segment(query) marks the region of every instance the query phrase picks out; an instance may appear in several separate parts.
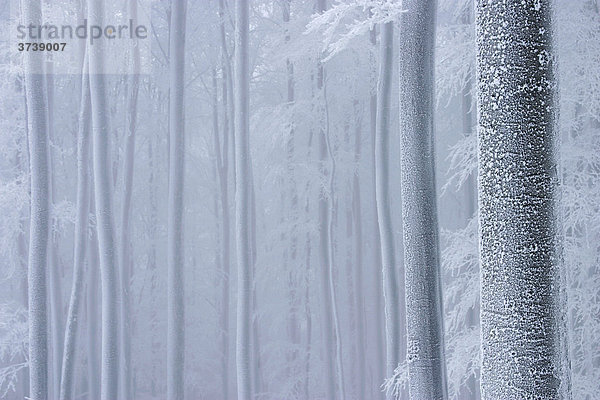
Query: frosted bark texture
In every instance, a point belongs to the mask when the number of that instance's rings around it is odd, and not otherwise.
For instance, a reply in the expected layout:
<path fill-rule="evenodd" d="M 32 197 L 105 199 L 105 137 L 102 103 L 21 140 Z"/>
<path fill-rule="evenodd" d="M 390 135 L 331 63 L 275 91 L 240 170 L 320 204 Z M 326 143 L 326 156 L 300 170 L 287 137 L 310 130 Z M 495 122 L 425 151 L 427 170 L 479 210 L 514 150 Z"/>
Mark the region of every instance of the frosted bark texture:
<path fill-rule="evenodd" d="M 29 362 L 30 386 L 30 399 L 35 400 L 46 400 L 48 393 L 48 345 L 47 307 L 46 303 L 47 295 L 46 273 L 48 258 L 49 224 L 50 211 L 49 202 L 49 149 L 47 125 L 47 103 L 46 84 L 42 70 L 42 54 L 38 52 L 26 52 L 24 59 L 25 67 L 25 84 L 27 107 L 27 120 L 29 136 L 31 200 L 30 207 L 30 222 L 28 274 Z M 41 2 L 35 0 L 23 2 L 23 16 L 24 20 L 39 24 L 42 18 Z"/>
<path fill-rule="evenodd" d="M 82 83 L 77 145 L 77 211 L 74 235 L 74 262 L 71 294 L 66 322 L 60 391 L 60 400 L 70 400 L 74 398 L 74 375 L 76 360 L 76 348 L 79 325 L 80 306 L 83 295 L 86 246 L 88 238 L 89 204 L 89 163 L 90 141 L 90 112 L 91 106 L 88 67 L 88 57 L 85 55 L 82 76 Z"/>
<path fill-rule="evenodd" d="M 185 15 L 186 1 L 172 1 L 171 15 L 170 52 L 170 73 L 169 144 L 169 182 L 168 205 L 168 250 L 168 271 L 167 284 L 168 288 L 167 369 L 167 400 L 182 400 L 184 396 L 184 347 L 185 343 L 184 294 L 183 218 L 184 158 L 185 151 L 184 144 L 184 79 Z"/>
<path fill-rule="evenodd" d="M 248 53 L 249 43 L 249 3 L 245 0 L 236 0 L 236 27 L 235 74 L 235 132 L 235 219 L 238 284 L 236 352 L 237 384 L 238 400 L 251 400 L 250 343 L 250 329 L 251 317 L 250 313 L 251 289 L 251 254 L 249 229 L 250 225 L 249 200 L 251 177 L 249 159 L 249 82 L 250 75 Z"/>
<path fill-rule="evenodd" d="M 433 77 L 436 0 L 408 0 L 402 3 L 407 11 L 401 15 L 399 40 L 400 110 L 401 179 L 406 297 L 407 357 L 409 372 L 409 391 L 411 399 L 443 399 L 447 397 L 444 355 L 438 228 L 435 182 L 433 134 L 434 81 Z"/>
<path fill-rule="evenodd" d="M 381 30 L 380 69 L 378 82 L 377 99 L 376 138 L 375 140 L 376 198 L 377 212 L 381 251 L 383 286 L 383 291 L 385 307 L 386 365 L 386 377 L 392 376 L 399 362 L 400 314 L 398 307 L 398 282 L 390 201 L 389 162 L 389 143 L 391 131 L 391 100 L 393 61 L 393 37 L 394 31 L 393 22 L 383 24 Z"/>
<path fill-rule="evenodd" d="M 482 343 L 481 394 L 484 399 L 561 399 L 561 382 L 558 299 L 560 257 L 557 249 L 556 198 L 558 180 L 554 149 L 554 88 L 550 0 L 524 0 L 496 2 L 482 1 L 477 4 L 476 24 L 477 34 L 478 119 L 479 205 L 481 280 L 481 339 Z"/>
<path fill-rule="evenodd" d="M 90 83 L 92 118 L 93 144 L 93 161 L 95 200 L 101 280 L 102 304 L 101 396 L 101 400 L 117 400 L 119 363 L 118 348 L 118 302 L 117 257 L 115 246 L 112 195 L 112 178 L 110 169 L 109 142 L 110 134 L 108 115 L 107 92 L 105 82 L 106 77 L 102 74 L 104 65 L 103 51 L 104 41 L 99 41 L 90 47 Z M 90 24 L 102 25 L 104 18 L 103 1 L 95 0 L 89 3 L 88 18 Z"/>

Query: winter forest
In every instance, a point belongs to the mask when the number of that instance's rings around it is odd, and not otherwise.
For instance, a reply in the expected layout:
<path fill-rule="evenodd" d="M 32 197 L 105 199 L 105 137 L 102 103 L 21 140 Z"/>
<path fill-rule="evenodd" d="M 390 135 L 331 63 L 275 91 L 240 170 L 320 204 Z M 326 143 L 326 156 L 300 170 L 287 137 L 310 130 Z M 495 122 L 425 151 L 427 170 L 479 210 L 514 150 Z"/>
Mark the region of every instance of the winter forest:
<path fill-rule="evenodd" d="M 259 400 L 600 399 L 600 0 L 0 0 L 0 398 L 42 400 Z"/>

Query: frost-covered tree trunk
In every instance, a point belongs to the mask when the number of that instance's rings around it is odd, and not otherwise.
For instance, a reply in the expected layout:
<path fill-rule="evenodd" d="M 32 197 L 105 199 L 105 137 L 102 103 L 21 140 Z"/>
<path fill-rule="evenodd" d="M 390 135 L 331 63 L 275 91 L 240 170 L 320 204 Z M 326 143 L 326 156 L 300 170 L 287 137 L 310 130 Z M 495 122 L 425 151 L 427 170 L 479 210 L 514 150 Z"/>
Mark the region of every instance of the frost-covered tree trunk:
<path fill-rule="evenodd" d="M 63 303 L 62 298 L 61 271 L 62 267 L 59 256 L 59 244 L 54 224 L 51 219 L 50 230 L 50 240 L 48 250 L 48 271 L 50 330 L 50 353 L 51 367 L 49 373 L 49 393 L 55 398 L 59 397 L 62 365 L 63 347 Z M 58 168 L 54 155 L 52 143 L 57 141 L 54 132 L 55 107 L 54 94 L 55 90 L 54 75 L 54 65 L 52 61 L 46 61 L 47 107 L 47 119 L 48 139 L 50 144 L 49 161 L 49 179 L 50 195 L 49 199 L 50 207 L 54 207 L 57 195 L 56 191 L 55 172 Z"/>
<path fill-rule="evenodd" d="M 249 230 L 250 224 L 249 195 L 250 191 L 249 158 L 249 67 L 249 3 L 245 0 L 237 0 L 235 17 L 236 25 L 235 79 L 235 182 L 236 243 L 238 278 L 236 358 L 238 400 L 251 400 L 251 394 L 250 329 L 251 319 L 251 254 Z"/>
<path fill-rule="evenodd" d="M 220 202 L 222 214 L 221 241 L 222 267 L 221 298 L 219 317 L 219 323 L 221 331 L 221 367 L 222 389 L 224 399 L 228 399 L 229 391 L 229 355 L 230 343 L 229 326 L 230 304 L 230 283 L 231 267 L 230 236 L 231 238 L 230 227 L 231 223 L 229 193 L 229 139 L 231 132 L 229 126 L 230 122 L 228 112 L 227 80 L 224 76 L 223 89 L 223 146 L 219 149 L 221 156 L 219 171 Z"/>
<path fill-rule="evenodd" d="M 98 400 L 100 397 L 100 362 L 98 340 L 99 325 L 100 317 L 98 300 L 99 298 L 99 269 L 98 260 L 99 256 L 97 234 L 96 228 L 93 228 L 89 237 L 88 256 L 86 305 L 87 311 L 87 336 L 86 340 L 87 358 L 87 384 L 89 396 L 89 400 Z M 95 209 L 94 194 L 94 187 L 90 184 L 90 209 L 93 213 Z"/>
<path fill-rule="evenodd" d="M 73 273 L 71 293 L 66 324 L 65 333 L 60 392 L 60 400 L 69 400 L 73 399 L 75 365 L 76 361 L 76 346 L 79 327 L 80 304 L 83 299 L 86 245 L 88 237 L 89 203 L 89 162 L 90 140 L 90 112 L 91 106 L 88 67 L 88 59 L 86 55 L 82 72 L 81 102 L 80 108 L 77 144 L 77 211 L 74 235 L 74 252 Z"/>
<path fill-rule="evenodd" d="M 486 399 L 531 398 L 557 399 L 569 397 L 561 359 L 561 332 L 564 322 L 559 300 L 561 259 L 558 236 L 556 198 L 558 190 L 557 164 L 555 154 L 555 111 L 552 44 L 551 7 L 549 0 L 524 0 L 504 2 L 478 2 L 476 15 L 478 99 L 479 220 L 481 276 L 481 341 L 482 345 L 481 394 Z"/>
<path fill-rule="evenodd" d="M 389 22 L 381 26 L 381 38 L 380 69 L 377 94 L 376 149 L 375 155 L 376 169 L 376 200 L 381 252 L 383 280 L 383 290 L 385 305 L 386 359 L 386 376 L 391 377 L 399 362 L 400 316 L 398 305 L 398 284 L 391 211 L 389 199 L 389 142 L 391 134 L 391 99 L 393 60 L 393 22 Z"/>
<path fill-rule="evenodd" d="M 300 275 L 297 270 L 297 259 L 298 235 L 297 231 L 298 217 L 298 200 L 295 159 L 296 155 L 296 133 L 294 115 L 292 110 L 289 118 L 288 137 L 286 143 L 286 151 L 287 155 L 286 164 L 288 178 L 286 191 L 289 196 L 289 209 L 284 211 L 288 216 L 290 225 L 289 240 L 287 244 L 289 251 L 289 264 L 291 268 L 287 266 L 288 284 L 288 295 L 289 311 L 287 323 L 287 335 L 292 348 L 286 359 L 288 366 L 288 378 L 294 381 L 292 392 L 299 393 L 302 379 L 297 377 L 298 370 L 296 366 L 299 354 L 299 348 L 301 343 L 300 332 L 301 327 L 299 319 L 300 305 L 299 279 Z M 287 57 L 286 61 L 287 87 L 287 105 L 291 110 L 295 104 L 295 89 L 294 64 L 292 60 Z M 290 22 L 291 0 L 283 0 L 282 5 L 282 16 L 285 32 L 284 40 L 288 46 L 291 38 L 289 30 Z"/>
<path fill-rule="evenodd" d="M 221 161 L 219 170 L 220 200 L 222 215 L 222 272 L 221 295 L 219 318 L 219 324 L 221 332 L 221 370 L 222 392 L 224 399 L 229 399 L 230 372 L 229 368 L 230 358 L 230 304 L 231 253 L 230 248 L 231 234 L 230 230 L 231 222 L 229 191 L 229 160 L 230 144 L 230 137 L 232 142 L 234 133 L 233 96 L 233 79 L 225 29 L 225 9 L 224 0 L 219 0 L 220 36 L 222 55 L 222 78 L 223 128 L 223 145 L 221 151 Z"/>
<path fill-rule="evenodd" d="M 172 400 L 182 400 L 184 396 L 184 357 L 185 335 L 184 300 L 183 216 L 184 160 L 184 65 L 186 0 L 174 0 L 171 4 L 169 77 L 170 83 L 169 130 L 169 182 L 168 205 L 168 255 L 168 270 L 167 285 L 168 295 L 167 376 L 167 399 Z"/>
<path fill-rule="evenodd" d="M 354 307 L 356 311 L 356 340 L 357 362 L 356 368 L 358 381 L 357 395 L 359 399 L 364 399 L 366 394 L 366 354 L 365 331 L 366 321 L 365 316 L 363 270 L 364 266 L 363 255 L 363 237 L 362 216 L 361 191 L 359 172 L 357 169 L 354 174 L 352 184 L 352 224 L 354 229 L 352 246 L 354 247 L 355 255 L 353 272 L 354 278 L 353 282 L 354 286 Z M 355 129 L 354 162 L 359 165 L 362 155 L 362 140 L 361 133 L 363 128 L 359 117 Z"/>
<path fill-rule="evenodd" d="M 329 203 L 328 198 L 332 193 L 328 194 L 324 185 L 320 185 L 318 214 L 319 218 L 319 247 L 321 311 L 321 324 L 324 366 L 325 370 L 324 381 L 326 398 L 336 400 L 336 382 L 334 336 L 333 318 L 332 314 L 333 304 L 331 300 L 329 266 L 330 262 L 329 223 Z M 328 173 L 326 165 L 328 156 L 327 141 L 324 117 L 323 105 L 319 105 L 317 109 L 319 114 L 318 119 L 320 126 L 318 135 L 319 141 L 319 167 L 321 175 L 326 177 Z M 324 67 L 320 61 L 317 67 L 317 89 L 319 93 L 318 101 L 324 102 L 323 92 L 324 88 Z M 316 0 L 317 12 L 322 13 L 326 10 L 326 0 Z"/>
<path fill-rule="evenodd" d="M 376 175 L 377 177 L 376 158 L 377 146 L 376 142 L 377 122 L 377 90 L 378 72 L 376 66 L 377 33 L 375 25 L 369 32 L 370 45 L 372 46 L 370 58 L 371 69 L 370 73 L 371 77 L 371 94 L 369 103 L 370 125 L 371 149 L 371 172 L 372 180 L 370 190 L 372 194 L 371 203 L 373 207 L 374 223 L 374 240 L 372 244 L 374 252 L 374 269 L 375 279 L 372 280 L 373 284 L 371 289 L 375 307 L 374 318 L 375 326 L 371 327 L 370 331 L 375 335 L 375 354 L 374 368 L 371 372 L 373 376 L 372 390 L 374 390 L 372 397 L 381 399 L 384 395 L 379 386 L 384 382 L 385 374 L 385 353 L 383 336 L 384 326 L 383 318 L 382 293 L 383 289 L 380 230 L 377 212 Z M 371 326 L 367 323 L 367 327 Z"/>
<path fill-rule="evenodd" d="M 137 112 L 139 85 L 140 52 L 139 45 L 133 45 L 131 51 L 131 69 L 127 116 L 127 125 L 125 135 L 125 145 L 123 165 L 123 197 L 120 210 L 121 230 L 119 250 L 120 280 L 121 289 L 120 320 L 121 328 L 119 332 L 120 336 L 121 355 L 120 366 L 120 382 L 119 387 L 121 399 L 133 399 L 132 384 L 131 339 L 131 321 L 133 317 L 130 313 L 130 282 L 132 273 L 130 216 L 131 212 L 131 201 L 133 189 L 133 181 Z M 136 24 L 137 20 L 137 0 L 128 0 L 129 16 Z"/>
<path fill-rule="evenodd" d="M 112 197 L 112 179 L 110 171 L 111 165 L 109 158 L 109 141 L 110 133 L 109 129 L 107 95 L 104 72 L 104 61 L 103 50 L 104 42 L 100 40 L 90 47 L 89 65 L 90 69 L 90 84 L 92 117 L 94 186 L 98 241 L 101 276 L 102 296 L 101 396 L 101 400 L 113 400 L 117 398 L 119 364 L 118 343 L 118 300 L 117 257 L 115 244 Z M 103 1 L 93 0 L 88 5 L 88 19 L 90 24 L 102 26 L 104 19 Z"/>
<path fill-rule="evenodd" d="M 31 400 L 46 400 L 48 396 L 47 306 L 46 301 L 47 292 L 46 279 L 48 248 L 50 211 L 49 206 L 49 146 L 47 132 L 47 108 L 46 85 L 43 73 L 43 54 L 38 52 L 25 52 L 24 60 L 29 140 L 31 197 L 30 210 L 30 226 L 28 268 L 28 295 L 30 395 Z M 40 24 L 42 19 L 41 2 L 34 0 L 23 2 L 23 20 L 35 24 Z"/>
<path fill-rule="evenodd" d="M 402 209 L 403 217 L 407 344 L 407 355 L 409 374 L 409 391 L 411 399 L 443 399 L 447 397 L 444 351 L 438 229 L 434 168 L 433 128 L 434 86 L 434 53 L 436 0 L 407 0 L 403 4 L 407 11 L 401 15 L 399 56 L 400 96 L 399 106 L 400 120 Z"/>

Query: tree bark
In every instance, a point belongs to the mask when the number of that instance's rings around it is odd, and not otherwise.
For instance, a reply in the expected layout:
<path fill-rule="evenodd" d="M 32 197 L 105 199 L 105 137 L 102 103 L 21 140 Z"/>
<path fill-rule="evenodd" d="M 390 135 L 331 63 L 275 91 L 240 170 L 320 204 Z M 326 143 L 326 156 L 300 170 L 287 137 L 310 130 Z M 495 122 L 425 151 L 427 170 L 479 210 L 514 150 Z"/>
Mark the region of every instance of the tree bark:
<path fill-rule="evenodd" d="M 76 346 L 79 323 L 80 305 L 83 295 L 86 246 L 88 238 L 89 204 L 89 162 L 90 140 L 90 111 L 91 107 L 88 65 L 88 59 L 85 55 L 82 73 L 82 81 L 78 139 L 77 144 L 77 212 L 74 236 L 74 261 L 72 287 L 65 331 L 64 350 L 63 355 L 60 394 L 60 400 L 70 400 L 74 398 L 73 392 L 74 388 L 74 375 L 76 359 Z"/>
<path fill-rule="evenodd" d="M 383 290 L 385 307 L 386 355 L 386 377 L 391 377 L 399 362 L 400 318 L 398 303 L 398 284 L 391 211 L 389 199 L 389 149 L 391 109 L 391 93 L 393 64 L 393 23 L 389 22 L 381 26 L 381 51 L 380 70 L 378 84 L 377 113 L 376 144 L 376 199 L 381 252 L 383 280 Z"/>
<path fill-rule="evenodd" d="M 382 300 L 383 283 L 382 266 L 380 229 L 377 208 L 377 187 L 376 183 L 377 169 L 376 165 L 377 153 L 376 135 L 377 129 L 377 76 L 376 63 L 373 49 L 371 56 L 371 93 L 369 105 L 372 165 L 372 178 L 371 187 L 374 221 L 374 240 L 372 245 L 374 252 L 374 269 L 375 279 L 372 280 L 373 284 L 371 289 L 374 297 L 374 326 L 372 331 L 375 338 L 375 360 L 372 372 L 373 377 L 372 388 L 372 397 L 382 399 L 384 395 L 380 388 L 384 381 L 385 375 L 384 369 L 386 364 L 385 357 L 384 340 L 383 340 L 385 328 L 384 324 Z M 377 48 L 377 35 L 376 28 L 374 27 L 369 31 L 370 43 L 373 48 Z"/>
<path fill-rule="evenodd" d="M 51 367 L 49 371 L 49 391 L 55 399 L 60 396 L 60 389 L 63 349 L 63 309 L 61 275 L 61 265 L 59 255 L 59 249 L 53 221 L 51 219 L 50 228 L 50 240 L 48 248 L 48 269 L 50 329 L 50 353 Z M 52 149 L 52 145 L 56 138 L 54 132 L 54 66 L 52 61 L 46 61 L 47 109 L 47 119 L 49 150 L 49 201 L 51 209 L 55 206 L 56 190 L 55 172 L 57 167 Z"/>
<path fill-rule="evenodd" d="M 219 321 L 221 332 L 221 346 L 222 350 L 221 367 L 221 372 L 223 396 L 225 400 L 229 399 L 229 386 L 230 336 L 229 331 L 230 319 L 230 286 L 231 264 L 230 248 L 231 234 L 230 229 L 231 221 L 229 195 L 229 153 L 230 149 L 229 138 L 234 136 L 233 78 L 225 30 L 225 19 L 224 0 L 219 0 L 220 36 L 222 53 L 222 67 L 223 81 L 222 92 L 223 114 L 223 146 L 218 148 L 221 155 L 221 161 L 219 169 L 219 174 L 221 209 L 223 213 L 222 222 L 222 265 L 221 308 L 219 316 Z"/>
<path fill-rule="evenodd" d="M 169 134 L 169 184 L 168 207 L 168 276 L 167 280 L 168 292 L 168 319 L 167 356 L 167 399 L 172 400 L 182 400 L 184 396 L 184 358 L 185 336 L 184 301 L 184 284 L 183 225 L 184 153 L 184 62 L 186 1 L 176 1 L 171 3 L 170 44 L 170 69 L 169 73 L 170 83 Z"/>
<path fill-rule="evenodd" d="M 235 197 L 236 227 L 236 241 L 238 277 L 237 318 L 236 354 L 238 400 L 251 400 L 251 395 L 250 329 L 251 319 L 251 254 L 249 230 L 250 225 L 249 198 L 250 189 L 249 162 L 249 62 L 248 54 L 249 42 L 249 3 L 245 0 L 236 0 L 236 37 L 235 70 L 235 177 L 236 184 Z"/>
<path fill-rule="evenodd" d="M 560 308 L 559 294 L 562 257 L 558 239 L 557 206 L 558 183 L 555 147 L 555 109 L 558 105 L 554 97 L 555 87 L 552 46 L 551 2 L 547 0 L 526 0 L 510 2 L 478 2 L 476 12 L 478 100 L 479 130 L 478 134 L 480 255 L 481 267 L 481 339 L 482 343 L 481 394 L 484 399 L 531 398 L 570 398 L 561 354 L 561 334 L 565 319 Z"/>
<path fill-rule="evenodd" d="M 118 342 L 118 291 L 116 250 L 114 234 L 114 226 L 113 217 L 111 164 L 109 160 L 109 141 L 110 133 L 109 128 L 106 86 L 105 83 L 103 50 L 104 42 L 100 40 L 90 47 L 90 84 L 92 115 L 94 184 L 101 277 L 102 295 L 102 350 L 101 373 L 101 400 L 113 400 L 118 398 L 118 379 L 119 365 Z M 91 24 L 102 26 L 104 17 L 103 2 L 99 1 L 93 1 L 89 4 L 88 19 Z"/>
<path fill-rule="evenodd" d="M 120 323 L 121 327 L 120 332 L 121 359 L 120 364 L 120 398 L 125 399 L 133 399 L 132 384 L 131 341 L 131 320 L 132 322 L 130 299 L 130 282 L 132 274 L 131 245 L 131 230 L 130 225 L 131 203 L 133 188 L 133 181 L 137 112 L 139 85 L 140 52 L 139 46 L 135 45 L 131 47 L 132 58 L 128 105 L 128 124 L 125 136 L 125 145 L 123 165 L 123 198 L 121 206 L 121 231 L 119 253 L 121 296 Z M 137 0 L 129 0 L 129 16 L 133 22 L 137 23 Z"/>
<path fill-rule="evenodd" d="M 47 295 L 46 272 L 48 259 L 49 220 L 50 216 L 49 194 L 49 148 L 47 132 L 47 103 L 46 84 L 43 73 L 42 54 L 38 52 L 26 52 L 24 60 L 25 64 L 25 86 L 27 103 L 30 161 L 31 198 L 28 272 L 29 342 L 30 398 L 34 400 L 47 400 L 48 393 L 47 307 L 46 303 Z M 42 18 L 41 1 L 23 1 L 23 20 L 35 24 L 40 24 Z"/>
<path fill-rule="evenodd" d="M 434 87 L 434 53 L 436 0 L 407 0 L 404 4 L 408 12 L 401 14 L 400 27 L 399 71 L 401 86 L 400 90 L 401 176 L 404 246 L 404 253 L 407 338 L 407 354 L 409 373 L 409 391 L 411 399 L 445 399 L 447 395 L 444 356 L 444 347 L 438 229 L 434 165 L 433 127 Z"/>
<path fill-rule="evenodd" d="M 364 305 L 363 246 L 362 209 L 361 199 L 359 170 L 354 173 L 352 184 L 352 192 L 351 213 L 354 239 L 352 243 L 355 253 L 355 258 L 353 263 L 354 307 L 356 311 L 356 340 L 357 362 L 357 395 L 359 399 L 364 399 L 366 392 L 366 375 L 365 370 L 366 356 L 365 329 L 366 323 Z M 357 165 L 360 163 L 362 155 L 362 139 L 361 135 L 362 129 L 362 124 L 360 118 L 357 118 L 355 131 L 354 161 Z"/>
<path fill-rule="evenodd" d="M 97 232 L 94 227 L 89 238 L 88 265 L 87 294 L 87 342 L 86 340 L 87 353 L 88 400 L 98 400 L 100 397 L 100 360 L 98 354 L 99 347 L 98 344 L 98 322 L 100 320 L 98 300 L 99 296 L 99 286 L 98 277 L 99 269 L 98 260 L 99 256 Z M 95 210 L 94 191 L 93 185 L 90 185 L 90 210 Z"/>

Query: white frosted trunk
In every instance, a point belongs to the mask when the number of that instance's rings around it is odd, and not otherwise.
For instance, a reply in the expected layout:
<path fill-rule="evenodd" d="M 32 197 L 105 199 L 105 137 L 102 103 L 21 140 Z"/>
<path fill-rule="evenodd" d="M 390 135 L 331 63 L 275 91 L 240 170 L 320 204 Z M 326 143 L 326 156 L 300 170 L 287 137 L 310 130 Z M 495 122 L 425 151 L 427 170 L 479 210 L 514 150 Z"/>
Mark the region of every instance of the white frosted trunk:
<path fill-rule="evenodd" d="M 409 391 L 411 399 L 443 399 L 447 397 L 444 352 L 438 228 L 434 166 L 433 126 L 434 90 L 434 52 L 436 0 L 408 0 L 403 3 L 408 12 L 401 14 L 399 56 L 400 96 L 401 179 L 404 243 L 404 252 L 407 341 L 407 356 L 409 372 Z"/>
<path fill-rule="evenodd" d="M 319 228 L 319 252 L 321 320 L 321 332 L 325 372 L 324 381 L 326 398 L 334 400 L 337 398 L 336 389 L 336 374 L 333 312 L 333 306 L 330 288 L 331 288 L 329 269 L 330 263 L 329 222 L 330 214 L 330 207 L 325 188 L 323 184 L 320 189 L 318 206 Z M 328 152 L 327 139 L 325 126 L 324 95 L 324 68 L 320 61 L 317 66 L 317 89 L 319 93 L 321 104 L 317 105 L 318 119 L 320 125 L 318 134 L 319 144 L 319 156 L 320 174 L 325 178 L 328 172 L 326 167 Z M 326 0 L 316 0 L 317 12 L 322 13 L 326 8 Z"/>
<path fill-rule="evenodd" d="M 120 280 L 121 289 L 120 318 L 120 343 L 121 349 L 120 372 L 120 399 L 133 399 L 132 384 L 131 339 L 131 318 L 130 283 L 133 265 L 131 257 L 131 230 L 130 226 L 131 202 L 133 187 L 133 181 L 135 146 L 139 81 L 140 55 L 139 46 L 131 46 L 131 74 L 129 80 L 129 89 L 127 124 L 125 134 L 125 145 L 123 167 L 123 196 L 120 215 L 121 225 L 121 230 L 119 250 Z M 137 18 L 137 0 L 129 0 L 129 16 L 136 24 Z"/>
<path fill-rule="evenodd" d="M 363 253 L 363 238 L 361 190 L 359 173 L 358 169 L 353 176 L 352 189 L 352 200 L 351 207 L 353 234 L 354 239 L 352 243 L 355 253 L 352 272 L 353 273 L 354 307 L 356 314 L 356 340 L 357 362 L 356 370 L 358 382 L 357 383 L 357 394 L 359 399 L 364 399 L 366 392 L 366 346 L 365 337 L 366 321 L 364 299 L 364 279 L 363 270 L 364 266 Z M 362 155 L 362 139 L 361 135 L 362 129 L 361 117 L 356 117 L 354 157 L 354 160 L 357 165 L 360 163 Z"/>
<path fill-rule="evenodd" d="M 62 266 L 60 261 L 58 233 L 52 222 L 50 228 L 50 240 L 48 248 L 48 260 L 49 264 L 47 273 L 48 283 L 50 327 L 50 339 L 49 344 L 50 348 L 49 393 L 54 398 L 59 397 L 62 365 L 63 347 L 63 309 L 61 275 Z M 47 116 L 48 138 L 50 144 L 57 142 L 54 131 L 55 104 L 54 99 L 54 62 L 46 60 L 45 65 L 47 92 Z M 53 147 L 51 144 L 48 163 L 49 169 L 49 202 L 52 209 L 55 204 L 57 195 L 56 191 L 55 172 L 59 167 L 54 156 Z"/>
<path fill-rule="evenodd" d="M 99 333 L 100 312 L 98 301 L 99 297 L 99 268 L 98 261 L 99 255 L 96 229 L 92 229 L 89 241 L 87 279 L 87 294 L 86 298 L 87 304 L 87 336 L 86 340 L 87 356 L 87 378 L 89 396 L 89 400 L 98 400 L 100 397 L 100 365 L 98 333 Z M 95 209 L 95 203 L 93 199 L 93 184 L 90 188 L 91 195 L 90 198 L 90 209 L 93 213 Z"/>
<path fill-rule="evenodd" d="M 562 364 L 560 335 L 564 320 L 559 299 L 561 258 L 558 236 L 556 196 L 558 192 L 557 164 L 555 154 L 555 108 L 559 104 L 554 98 L 554 81 L 552 45 L 551 2 L 547 0 L 526 0 L 510 2 L 478 3 L 476 16 L 478 99 L 479 222 L 481 275 L 481 396 L 485 399 L 534 398 L 554 399 L 569 398 Z"/>
<path fill-rule="evenodd" d="M 376 172 L 375 180 L 376 184 L 376 200 L 381 252 L 383 283 L 383 291 L 385 306 L 386 360 L 386 376 L 391 377 L 399 362 L 400 320 L 400 314 L 398 304 L 398 283 L 390 202 L 389 159 L 389 143 L 391 132 L 391 97 L 393 62 L 393 23 L 382 24 L 381 37 L 380 70 L 378 84 L 377 111 L 375 152 Z"/>
<path fill-rule="evenodd" d="M 76 361 L 76 345 L 79 326 L 80 305 L 83 297 L 84 285 L 84 275 L 86 246 L 88 238 L 89 203 L 89 162 L 90 140 L 90 92 L 88 68 L 88 60 L 87 55 L 84 60 L 82 75 L 82 83 L 77 145 L 77 210 L 74 237 L 74 256 L 72 286 L 65 331 L 60 392 L 60 400 L 69 400 L 73 399 L 75 365 Z"/>
<path fill-rule="evenodd" d="M 47 292 L 46 277 L 49 231 L 49 146 L 47 132 L 47 109 L 46 84 L 42 70 L 42 52 L 26 52 L 24 60 L 25 64 L 25 83 L 27 106 L 29 141 L 31 190 L 28 285 L 30 396 L 31 400 L 46 400 L 48 396 L 47 306 L 46 301 Z M 31 1 L 23 2 L 23 19 L 30 23 L 41 24 L 41 1 Z"/>
<path fill-rule="evenodd" d="M 186 1 L 172 1 L 171 7 L 170 38 L 170 63 L 169 67 L 170 93 L 169 124 L 169 182 L 168 205 L 168 255 L 168 276 L 167 280 L 168 292 L 167 380 L 167 400 L 182 400 L 184 396 L 184 361 L 185 339 L 184 299 L 183 215 L 184 159 L 184 63 Z"/>
<path fill-rule="evenodd" d="M 236 11 L 235 90 L 235 173 L 236 189 L 235 193 L 236 239 L 238 282 L 237 315 L 236 360 L 238 400 L 251 400 L 250 328 L 251 318 L 250 312 L 251 292 L 251 254 L 249 230 L 250 224 L 250 217 L 248 200 L 250 191 L 249 158 L 249 61 L 248 57 L 249 25 L 249 3 L 245 0 L 236 0 Z"/>
<path fill-rule="evenodd" d="M 100 40 L 90 47 L 90 55 L 89 59 L 93 141 L 93 161 L 95 202 L 101 279 L 102 305 L 101 396 L 102 400 L 117 400 L 119 363 L 118 344 L 118 303 L 117 258 L 114 234 L 111 164 L 109 158 L 109 138 L 111 134 L 109 128 L 107 98 L 108 94 L 103 73 L 104 64 L 103 51 L 104 41 Z M 97 0 L 92 0 L 88 6 L 88 19 L 90 24 L 102 26 L 104 21 L 103 1 Z"/>
<path fill-rule="evenodd" d="M 375 311 L 371 322 L 367 324 L 367 328 L 371 326 L 367 333 L 375 336 L 375 341 L 374 345 L 375 351 L 373 364 L 373 368 L 371 372 L 373 378 L 371 395 L 376 399 L 382 399 L 384 395 L 379 386 L 384 382 L 385 374 L 384 372 L 386 363 L 385 359 L 384 336 L 385 329 L 383 320 L 384 312 L 384 306 L 382 305 L 383 295 L 383 288 L 381 247 L 381 243 L 379 221 L 377 211 L 377 192 L 376 185 L 377 177 L 376 158 L 377 146 L 376 142 L 377 122 L 377 76 L 376 63 L 373 49 L 370 56 L 371 72 L 371 93 L 369 105 L 371 146 L 371 179 L 370 191 L 372 196 L 370 199 L 373 209 L 374 221 L 374 236 L 372 246 L 374 263 L 372 272 L 376 276 L 372 281 L 371 294 Z M 376 48 L 377 44 L 377 38 L 376 27 L 372 27 L 369 34 L 371 47 Z M 374 323 L 374 326 L 369 325 Z"/>

